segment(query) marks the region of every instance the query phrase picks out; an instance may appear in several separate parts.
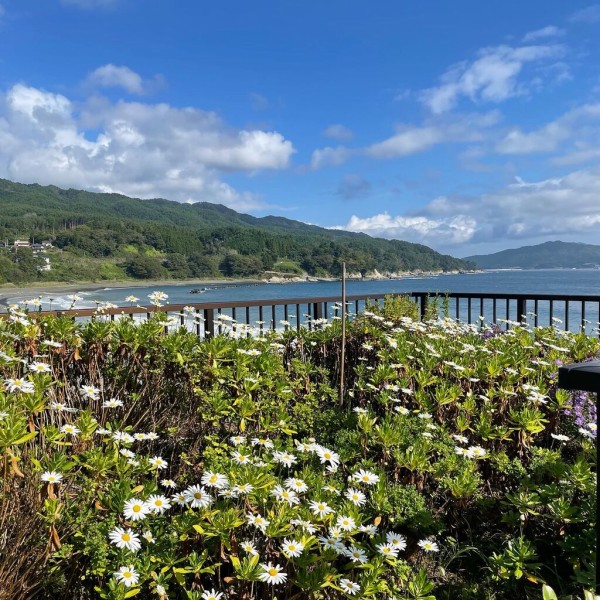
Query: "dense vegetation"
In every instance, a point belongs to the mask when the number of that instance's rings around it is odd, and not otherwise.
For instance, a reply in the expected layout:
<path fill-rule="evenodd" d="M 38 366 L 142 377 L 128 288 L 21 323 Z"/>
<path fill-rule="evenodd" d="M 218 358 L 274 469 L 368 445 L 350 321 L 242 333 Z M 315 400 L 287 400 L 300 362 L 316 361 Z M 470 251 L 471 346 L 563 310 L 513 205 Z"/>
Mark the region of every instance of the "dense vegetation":
<path fill-rule="evenodd" d="M 488 255 L 474 255 L 464 259 L 473 262 L 480 268 L 486 269 L 505 268 L 539 269 L 552 268 L 587 268 L 600 266 L 600 246 L 581 243 L 570 243 L 557 241 L 543 243 L 538 245 L 506 250 Z"/>
<path fill-rule="evenodd" d="M 366 235 L 326 229 L 279 217 L 258 218 L 238 213 L 223 206 L 208 203 L 182 204 L 165 200 L 138 200 L 115 194 L 100 194 L 75 190 L 63 190 L 53 186 L 25 185 L 0 179 L 0 240 L 29 239 L 52 239 L 55 246 L 64 252 L 49 252 L 53 269 L 49 271 L 38 271 L 39 260 L 26 249 L 0 253 L 0 283 L 7 282 L 139 279 L 198 278 L 255 276 L 271 270 L 320 276 L 339 275 L 343 261 L 350 272 L 366 274 L 376 269 L 382 272 L 450 270 L 467 269 L 473 266 L 458 259 L 442 255 L 423 245 L 372 238 Z"/>
<path fill-rule="evenodd" d="M 548 328 L 533 330 L 512 322 L 510 330 L 460 325 L 448 320 L 415 321 L 403 315 L 414 307 L 394 299 L 378 314 L 367 314 L 348 325 L 346 388 L 342 404 L 338 398 L 340 320 L 299 332 L 291 330 L 247 337 L 245 326 L 222 322 L 229 335 L 203 341 L 159 314 L 147 323 L 96 321 L 83 324 L 55 317 L 34 321 L 21 309 L 0 323 L 0 363 L 4 380 L 0 397 L 0 531 L 0 599 L 152 598 L 189 599 L 331 599 L 336 598 L 504 600 L 544 598 L 580 598 L 593 585 L 596 516 L 595 405 L 585 394 L 571 395 L 556 388 L 556 365 L 599 356 L 599 340 Z"/>

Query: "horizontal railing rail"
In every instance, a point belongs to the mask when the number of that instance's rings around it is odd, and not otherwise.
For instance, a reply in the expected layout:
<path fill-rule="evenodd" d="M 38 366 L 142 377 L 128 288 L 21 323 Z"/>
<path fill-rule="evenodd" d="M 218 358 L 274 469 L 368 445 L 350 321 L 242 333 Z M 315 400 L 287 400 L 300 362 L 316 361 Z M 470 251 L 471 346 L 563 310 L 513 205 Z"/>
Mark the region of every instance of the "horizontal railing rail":
<path fill-rule="evenodd" d="M 354 295 L 347 295 L 347 313 L 352 316 L 364 311 L 367 303 L 378 305 L 387 297 L 407 297 L 416 303 L 419 316 L 446 316 L 471 324 L 493 324 L 509 327 L 511 322 L 527 322 L 535 326 L 557 325 L 565 330 L 584 331 L 597 334 L 600 320 L 600 295 L 586 295 L 456 292 L 445 293 L 427 292 L 406 292 Z M 341 296 L 322 296 L 316 297 L 203 302 L 198 303 L 154 305 L 146 306 L 135 305 L 104 308 L 103 303 L 98 303 L 98 308 L 73 308 L 65 310 L 42 310 L 29 312 L 32 317 L 43 317 L 51 315 L 66 316 L 76 319 L 90 319 L 104 316 L 113 320 L 127 316 L 131 318 L 149 316 L 157 312 L 163 312 L 173 316 L 178 315 L 180 325 L 186 325 L 186 318 L 191 317 L 203 323 L 202 328 L 197 321 L 195 325 L 199 335 L 213 335 L 223 327 L 219 319 L 224 315 L 235 322 L 248 324 L 257 323 L 262 330 L 266 324 L 269 329 L 276 329 L 278 324 L 283 322 L 285 327 L 291 326 L 290 319 L 295 319 L 295 326 L 299 329 L 303 323 L 309 327 L 314 319 L 329 319 L 341 315 Z"/>

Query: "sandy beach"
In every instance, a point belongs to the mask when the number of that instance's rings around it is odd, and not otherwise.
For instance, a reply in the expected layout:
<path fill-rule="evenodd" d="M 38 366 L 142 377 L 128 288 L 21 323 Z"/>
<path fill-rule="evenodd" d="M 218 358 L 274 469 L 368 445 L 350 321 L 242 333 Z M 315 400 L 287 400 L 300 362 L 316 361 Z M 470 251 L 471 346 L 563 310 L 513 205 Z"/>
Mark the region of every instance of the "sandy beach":
<path fill-rule="evenodd" d="M 107 288 L 131 288 L 154 287 L 158 289 L 162 286 L 201 286 L 226 285 L 257 284 L 265 282 L 259 279 L 213 279 L 207 280 L 193 279 L 187 280 L 153 280 L 113 282 L 109 281 L 102 282 L 56 283 L 49 283 L 42 286 L 26 286 L 20 287 L 9 285 L 0 287 L 0 304 L 8 306 L 14 299 L 27 298 L 35 298 L 41 296 L 60 296 L 66 294 L 80 292 L 100 290 Z"/>

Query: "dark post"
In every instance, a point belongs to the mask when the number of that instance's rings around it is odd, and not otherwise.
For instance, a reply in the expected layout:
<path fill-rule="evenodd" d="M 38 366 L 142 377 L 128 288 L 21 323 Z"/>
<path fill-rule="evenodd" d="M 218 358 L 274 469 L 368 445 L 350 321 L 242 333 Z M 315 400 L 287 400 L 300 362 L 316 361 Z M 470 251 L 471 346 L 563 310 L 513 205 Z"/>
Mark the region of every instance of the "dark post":
<path fill-rule="evenodd" d="M 205 337 L 215 337 L 215 329 L 214 320 L 215 316 L 214 313 L 214 309 L 204 309 L 204 325 Z"/>
<path fill-rule="evenodd" d="M 517 316 L 516 320 L 523 325 L 526 321 L 527 301 L 523 298 L 517 298 Z"/>
<path fill-rule="evenodd" d="M 323 318 L 323 306 L 321 302 L 316 302 L 314 303 L 313 304 L 313 319 L 319 319 Z"/>
<path fill-rule="evenodd" d="M 563 366 L 559 368 L 558 379 L 558 387 L 563 389 L 584 391 L 591 392 L 596 394 L 596 407 L 598 413 L 598 408 L 600 393 L 600 360 L 583 363 L 579 363 Z M 597 502 L 596 527 L 596 573 L 595 592 L 600 591 L 600 582 L 598 578 L 598 574 L 600 570 L 600 556 L 599 552 L 600 544 L 600 529 L 598 526 L 598 522 L 600 515 L 600 507 Z M 596 440 L 596 466 L 600 457 L 597 438 Z"/>
<path fill-rule="evenodd" d="M 428 300 L 428 296 L 427 293 L 421 293 L 420 296 L 419 311 L 419 315 L 421 322 L 425 319 L 427 311 Z"/>

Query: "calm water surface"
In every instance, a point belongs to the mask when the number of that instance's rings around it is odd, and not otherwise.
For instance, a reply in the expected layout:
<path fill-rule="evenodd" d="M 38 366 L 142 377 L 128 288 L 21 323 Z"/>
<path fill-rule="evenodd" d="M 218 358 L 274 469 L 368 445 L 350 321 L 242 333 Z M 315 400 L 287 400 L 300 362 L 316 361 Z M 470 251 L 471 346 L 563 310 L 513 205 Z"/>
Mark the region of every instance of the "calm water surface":
<path fill-rule="evenodd" d="M 348 281 L 347 294 L 381 294 L 395 292 L 428 291 L 435 293 L 453 292 L 554 294 L 579 294 L 600 295 L 600 270 L 584 270 L 487 271 L 479 273 L 407 278 L 399 280 L 367 281 Z M 322 296 L 335 296 L 340 294 L 340 281 L 330 282 L 309 282 L 285 284 L 246 284 L 231 286 L 213 286 L 200 294 L 191 294 L 191 289 L 204 288 L 202 284 L 178 286 L 161 286 L 160 290 L 169 295 L 169 303 L 174 304 L 205 302 L 289 298 L 306 298 Z M 140 304 L 146 304 L 148 295 L 154 291 L 155 287 L 113 288 L 108 287 L 102 290 L 78 292 L 83 300 L 77 303 L 77 307 L 95 307 L 97 302 L 109 302 L 119 305 L 128 305 L 124 298 L 132 294 L 140 299 Z M 71 302 L 66 295 L 52 299 L 52 309 L 67 308 Z M 43 296 L 44 308 L 49 308 L 49 296 Z"/>

